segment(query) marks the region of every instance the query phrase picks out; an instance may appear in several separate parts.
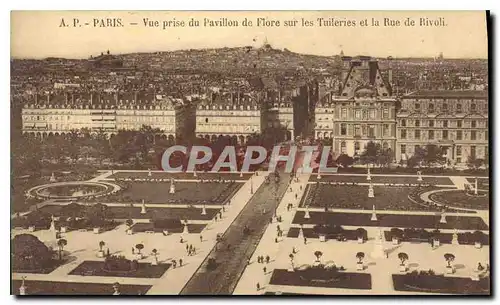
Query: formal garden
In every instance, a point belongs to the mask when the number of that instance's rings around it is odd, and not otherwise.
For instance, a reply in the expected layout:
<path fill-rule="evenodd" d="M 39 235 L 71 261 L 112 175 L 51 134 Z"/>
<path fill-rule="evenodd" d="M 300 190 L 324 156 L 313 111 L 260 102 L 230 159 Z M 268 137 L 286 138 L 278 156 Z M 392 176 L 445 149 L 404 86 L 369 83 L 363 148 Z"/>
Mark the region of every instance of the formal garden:
<path fill-rule="evenodd" d="M 437 203 L 452 207 L 472 209 L 481 210 L 489 210 L 490 206 L 490 201 L 489 190 L 478 190 L 477 194 L 472 190 L 467 191 L 463 190 L 456 190 L 450 191 L 436 192 L 429 195 L 429 199 Z"/>
<path fill-rule="evenodd" d="M 320 177 L 316 174 L 312 174 L 309 179 L 309 181 L 314 183 L 318 182 L 325 183 L 370 183 L 368 182 L 376 183 L 405 185 L 410 184 L 420 184 L 441 185 L 454 186 L 453 182 L 447 177 L 422 177 L 421 181 L 418 180 L 418 176 L 408 177 L 410 176 L 380 176 L 371 174 L 370 176 L 371 180 L 367 180 L 367 175 L 347 175 L 325 174 L 320 173 Z M 367 170 L 365 169 L 363 174 L 367 174 Z M 415 175 L 415 172 L 411 173 Z"/>
<path fill-rule="evenodd" d="M 176 180 L 204 180 L 208 181 L 212 180 L 219 181 L 225 180 L 229 181 L 242 180 L 248 180 L 254 173 L 247 173 L 239 174 L 241 173 L 218 172 L 213 173 L 209 172 L 196 172 L 196 176 L 193 172 L 181 172 L 177 173 L 165 172 L 152 171 L 150 172 L 146 171 L 134 172 L 120 172 L 122 171 L 111 174 L 108 178 L 116 179 L 118 180 L 129 179 L 133 180 L 142 179 L 150 180 L 155 179 L 160 179 L 168 181 L 172 178 Z"/>
<path fill-rule="evenodd" d="M 303 225 L 310 224 L 314 225 L 319 224 L 332 224 L 346 226 L 364 227 L 365 226 L 411 228 L 442 229 L 473 230 L 488 230 L 488 227 L 482 218 L 474 216 L 446 216 L 446 223 L 441 223 L 441 217 L 436 215 L 418 215 L 390 214 L 376 213 L 376 220 L 372 220 L 372 213 L 351 213 L 329 212 L 308 212 L 309 216 L 307 219 L 305 211 L 299 211 L 294 215 L 293 224 Z"/>
<path fill-rule="evenodd" d="M 143 295 L 147 293 L 152 286 L 150 285 L 134 285 L 113 283 L 115 284 L 95 283 L 61 282 L 53 281 L 40 281 L 28 280 L 24 281 L 18 280 L 12 280 L 11 293 L 15 295 L 19 295 L 21 286 L 25 286 L 25 294 L 30 295 L 79 295 L 83 296 L 94 295 L 111 295 L 115 294 L 124 295 Z"/>
<path fill-rule="evenodd" d="M 171 191 L 171 182 L 152 182 L 140 181 L 138 182 L 124 181 L 115 182 L 120 185 L 122 189 L 115 194 L 99 198 L 99 201 L 105 202 L 129 203 L 134 202 L 139 203 L 143 200 L 148 203 L 159 204 L 165 203 L 174 204 L 196 204 L 219 205 L 224 203 L 230 198 L 245 184 L 241 182 L 207 182 L 173 182 L 175 189 L 173 194 Z"/>
<path fill-rule="evenodd" d="M 69 275 L 96 276 L 123 277 L 146 278 L 159 278 L 170 268 L 171 264 L 167 263 L 146 263 L 138 262 L 138 260 L 130 260 L 122 256 L 110 255 L 105 257 L 104 261 L 84 261 L 69 273 Z M 138 254 L 141 254 L 140 249 Z"/>
<path fill-rule="evenodd" d="M 300 204 L 301 207 L 307 206 L 331 209 L 337 208 L 342 209 L 372 210 L 374 204 L 377 210 L 417 211 L 440 211 L 444 208 L 441 206 L 425 202 L 421 200 L 420 195 L 425 192 L 437 189 L 431 186 L 425 187 L 408 187 L 386 186 L 373 186 L 373 197 L 369 197 L 369 186 L 363 186 L 324 184 L 310 184 L 307 186 Z"/>
<path fill-rule="evenodd" d="M 425 271 L 415 271 L 405 274 L 393 274 L 392 277 L 394 288 L 397 291 L 419 292 L 432 293 L 452 294 L 475 295 L 490 295 L 490 276 L 479 277 L 476 279 L 461 277 L 454 277 L 446 276 L 443 274 L 436 274 L 433 270 Z"/>

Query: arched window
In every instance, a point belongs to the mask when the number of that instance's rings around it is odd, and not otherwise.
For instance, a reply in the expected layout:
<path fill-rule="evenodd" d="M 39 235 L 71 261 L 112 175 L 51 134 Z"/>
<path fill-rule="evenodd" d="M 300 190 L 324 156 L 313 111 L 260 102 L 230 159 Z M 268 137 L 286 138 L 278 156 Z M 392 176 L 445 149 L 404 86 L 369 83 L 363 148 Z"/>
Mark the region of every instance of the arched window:
<path fill-rule="evenodd" d="M 354 147 L 355 151 L 359 151 L 360 149 L 360 143 L 356 141 L 354 144 Z"/>
<path fill-rule="evenodd" d="M 475 103 L 472 103 L 471 106 L 471 112 L 475 112 L 477 109 L 477 107 Z"/>

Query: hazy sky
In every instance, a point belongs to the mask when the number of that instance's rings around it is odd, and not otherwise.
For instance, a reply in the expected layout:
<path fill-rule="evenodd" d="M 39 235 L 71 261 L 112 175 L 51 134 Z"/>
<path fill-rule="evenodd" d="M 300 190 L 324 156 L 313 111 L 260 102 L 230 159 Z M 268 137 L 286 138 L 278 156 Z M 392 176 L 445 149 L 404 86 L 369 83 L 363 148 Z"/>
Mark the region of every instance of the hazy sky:
<path fill-rule="evenodd" d="M 109 49 L 113 53 L 164 51 L 193 48 L 203 48 L 232 47 L 250 45 L 258 47 L 262 45 L 265 39 L 275 48 L 287 48 L 293 52 L 322 55 L 334 55 L 343 50 L 346 55 L 358 55 L 406 57 L 435 57 L 442 51 L 446 58 L 487 58 L 487 36 L 485 12 L 479 11 L 318 11 L 269 11 L 227 12 L 205 11 L 191 12 L 183 11 L 157 12 L 139 11 L 132 12 L 120 11 L 19 11 L 11 13 L 11 57 L 42 58 L 50 56 L 73 58 L 85 58 Z M 239 27 L 204 27 L 204 18 L 216 21 L 225 18 L 239 22 Z M 351 27 L 333 26 L 319 26 L 317 18 L 332 19 L 343 21 L 353 21 L 357 24 Z M 424 27 L 419 25 L 420 17 L 435 20 L 442 17 L 446 25 L 438 27 Z M 121 18 L 122 27 L 99 27 L 101 18 Z M 261 17 L 281 22 L 279 27 L 256 26 L 256 20 Z M 163 30 L 163 21 L 186 21 L 186 27 L 168 27 Z M 401 21 L 401 26 L 384 26 L 384 18 Z M 159 27 L 144 27 L 144 18 L 159 22 Z M 188 22 L 192 17 L 200 21 L 200 27 L 188 27 Z M 416 22 L 414 27 L 403 26 L 407 16 Z M 285 26 L 283 22 L 297 20 L 297 27 Z M 313 26 L 302 26 L 302 18 L 314 22 Z M 243 26 L 241 21 L 245 18 L 253 22 L 253 26 Z M 372 26 L 372 18 L 380 21 L 380 27 Z M 79 24 L 74 28 L 73 18 L 79 19 Z M 369 26 L 360 26 L 365 18 Z M 99 24 L 94 28 L 94 18 Z M 62 19 L 67 27 L 61 27 Z"/>

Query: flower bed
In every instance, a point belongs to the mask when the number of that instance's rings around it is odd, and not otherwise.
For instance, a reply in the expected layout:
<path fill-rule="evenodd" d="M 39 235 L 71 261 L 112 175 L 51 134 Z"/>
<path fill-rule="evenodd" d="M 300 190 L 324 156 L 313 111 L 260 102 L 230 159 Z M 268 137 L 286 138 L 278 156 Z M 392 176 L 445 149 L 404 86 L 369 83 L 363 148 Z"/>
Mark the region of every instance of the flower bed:
<path fill-rule="evenodd" d="M 84 296 L 95 295 L 112 295 L 114 291 L 113 284 L 95 283 L 56 282 L 50 281 L 25 281 L 26 291 L 28 295 L 80 295 Z M 120 295 L 141 295 L 146 294 L 148 290 L 153 286 L 149 285 L 130 285 L 120 284 Z M 19 288 L 22 282 L 18 280 L 13 280 L 11 287 L 11 293 L 15 295 L 19 295 Z"/>
<path fill-rule="evenodd" d="M 319 268 L 310 268 L 309 270 L 299 271 L 299 270 L 292 272 L 282 269 L 274 269 L 271 277 L 270 284 L 275 285 L 300 286 L 319 287 L 357 289 L 364 289 L 366 290 L 371 289 L 372 285 L 371 280 L 371 275 L 366 273 L 358 273 L 335 271 L 331 271 L 327 269 Z"/>
<path fill-rule="evenodd" d="M 392 277 L 395 291 L 425 292 L 430 293 L 459 294 L 472 295 L 490 295 L 490 282 L 489 277 L 480 279 L 479 281 L 474 281 L 470 278 L 450 277 L 446 277 L 442 275 L 424 275 L 412 273 L 402 275 L 400 274 L 393 274 Z"/>

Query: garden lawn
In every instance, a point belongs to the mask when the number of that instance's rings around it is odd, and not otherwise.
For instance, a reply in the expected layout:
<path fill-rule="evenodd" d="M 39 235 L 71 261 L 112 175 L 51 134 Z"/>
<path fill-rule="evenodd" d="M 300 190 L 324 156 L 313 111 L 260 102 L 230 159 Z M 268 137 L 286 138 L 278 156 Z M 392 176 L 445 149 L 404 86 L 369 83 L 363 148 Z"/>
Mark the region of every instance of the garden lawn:
<path fill-rule="evenodd" d="M 122 277 L 145 278 L 159 278 L 170 268 L 171 264 L 164 264 L 152 265 L 149 263 L 139 263 L 136 271 L 125 272 L 121 271 L 107 271 L 103 269 L 105 265 L 104 261 L 84 261 L 69 273 L 69 275 L 97 276 Z"/>
<path fill-rule="evenodd" d="M 410 228 L 439 229 L 477 230 L 488 230 L 488 227 L 480 217 L 458 216 L 446 216 L 447 223 L 440 224 L 440 216 L 428 215 L 409 215 L 387 214 L 377 213 L 377 217 L 378 221 L 371 221 L 371 213 L 343 213 L 321 212 L 310 212 L 310 219 L 304 219 L 304 211 L 299 211 L 294 215 L 293 224 L 332 224 L 344 226 L 354 226 L 358 227 L 369 226 L 387 227 Z"/>
<path fill-rule="evenodd" d="M 328 280 L 307 279 L 302 277 L 300 271 L 291 272 L 283 269 L 274 269 L 271 277 L 270 284 L 275 285 L 303 286 L 316 287 L 338 288 L 357 289 L 371 289 L 371 275 L 366 273 L 361 273 L 339 272 L 337 273 Z M 320 273 L 332 272 L 333 271 L 322 270 L 317 270 L 319 278 L 323 277 Z"/>
<path fill-rule="evenodd" d="M 84 296 L 93 295 L 112 295 L 114 291 L 113 284 L 93 283 L 58 282 L 46 281 L 25 281 L 26 291 L 28 295 L 86 295 Z M 120 293 L 123 295 L 143 295 L 152 287 L 149 285 L 128 285 L 120 284 Z M 19 288 L 22 282 L 18 280 L 13 280 L 11 287 L 11 294 L 15 295 L 19 295 Z"/>

